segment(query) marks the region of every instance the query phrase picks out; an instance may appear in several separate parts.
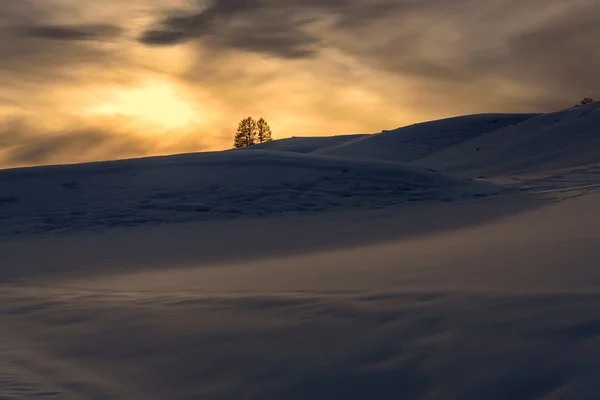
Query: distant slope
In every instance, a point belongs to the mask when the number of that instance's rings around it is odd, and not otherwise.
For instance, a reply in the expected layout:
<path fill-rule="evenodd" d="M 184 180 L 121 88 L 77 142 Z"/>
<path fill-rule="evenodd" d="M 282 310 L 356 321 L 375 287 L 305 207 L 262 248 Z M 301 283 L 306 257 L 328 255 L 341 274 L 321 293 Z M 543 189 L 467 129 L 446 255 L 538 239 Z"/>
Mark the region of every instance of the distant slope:
<path fill-rule="evenodd" d="M 541 115 L 518 124 L 480 136 L 472 140 L 418 160 L 416 164 L 433 168 L 473 175 L 478 174 L 487 175 L 545 171 L 600 163 L 600 102 L 573 108 L 558 112 Z"/>
<path fill-rule="evenodd" d="M 0 234 L 24 234 L 57 231 L 100 229 L 123 226 L 245 217 L 260 217 L 280 213 L 316 212 L 381 207 L 409 202 L 451 200 L 470 196 L 477 197 L 499 189 L 489 185 L 446 177 L 423 169 L 386 162 L 279 152 L 253 151 L 227 151 L 87 164 L 19 169 L 0 171 L 0 221 Z"/>
<path fill-rule="evenodd" d="M 309 153 L 334 146 L 336 146 L 353 141 L 369 135 L 359 134 L 355 134 L 351 135 L 344 135 L 317 137 L 295 137 L 277 140 L 245 148 L 242 150 L 266 150 L 287 151 L 299 153 Z"/>
<path fill-rule="evenodd" d="M 370 158 L 403 162 L 409 162 L 464 142 L 486 133 L 522 122 L 538 114 L 480 114 L 453 118 L 417 124 L 369 136 L 333 147 L 318 150 L 314 153 L 321 154 Z"/>

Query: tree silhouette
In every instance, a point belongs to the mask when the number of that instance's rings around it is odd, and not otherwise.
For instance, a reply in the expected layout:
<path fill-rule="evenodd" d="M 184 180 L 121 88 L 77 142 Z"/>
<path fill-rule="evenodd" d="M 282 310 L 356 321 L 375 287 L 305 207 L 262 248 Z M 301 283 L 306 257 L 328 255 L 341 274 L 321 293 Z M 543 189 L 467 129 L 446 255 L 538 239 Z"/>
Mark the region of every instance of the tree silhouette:
<path fill-rule="evenodd" d="M 256 127 L 257 125 L 257 135 L 258 143 L 262 143 L 272 141 L 272 133 L 270 128 L 266 120 L 262 118 L 260 118 L 257 122 Z"/>
<path fill-rule="evenodd" d="M 241 120 L 236 131 L 234 141 L 234 147 L 237 148 L 245 147 L 253 145 L 257 143 L 256 139 L 257 133 L 257 123 L 250 117 L 248 117 L 242 120 Z"/>
<path fill-rule="evenodd" d="M 591 104 L 595 102 L 595 100 L 589 97 L 586 97 L 581 100 L 580 104 L 583 105 Z"/>
<path fill-rule="evenodd" d="M 234 139 L 234 147 L 237 148 L 245 147 L 260 143 L 272 141 L 272 132 L 267 122 L 264 118 L 260 118 L 257 122 L 250 117 L 244 118 L 246 119 L 241 120 L 236 131 Z"/>

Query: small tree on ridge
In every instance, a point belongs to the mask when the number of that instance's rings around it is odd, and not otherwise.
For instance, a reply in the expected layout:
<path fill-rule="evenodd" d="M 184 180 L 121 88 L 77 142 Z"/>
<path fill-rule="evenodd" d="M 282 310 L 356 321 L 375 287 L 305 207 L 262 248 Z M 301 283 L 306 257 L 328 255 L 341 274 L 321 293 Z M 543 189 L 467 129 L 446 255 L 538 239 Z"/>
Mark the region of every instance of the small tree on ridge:
<path fill-rule="evenodd" d="M 253 145 L 257 143 L 256 139 L 257 133 L 257 124 L 251 117 L 247 117 L 240 122 L 236 131 L 234 141 L 234 147 L 237 148 L 245 147 Z"/>
<path fill-rule="evenodd" d="M 265 119 L 261 118 L 257 121 L 256 121 L 250 117 L 244 118 L 246 119 L 241 120 L 236 131 L 234 139 L 234 147 L 238 148 L 250 146 L 256 144 L 272 141 L 272 131 Z"/>
<path fill-rule="evenodd" d="M 270 128 L 268 124 L 265 119 L 261 118 L 257 121 L 256 125 L 257 127 L 257 135 L 258 143 L 262 143 L 272 141 L 272 133 Z"/>
<path fill-rule="evenodd" d="M 595 102 L 595 100 L 589 97 L 586 97 L 581 100 L 580 104 L 583 105 L 591 104 Z"/>

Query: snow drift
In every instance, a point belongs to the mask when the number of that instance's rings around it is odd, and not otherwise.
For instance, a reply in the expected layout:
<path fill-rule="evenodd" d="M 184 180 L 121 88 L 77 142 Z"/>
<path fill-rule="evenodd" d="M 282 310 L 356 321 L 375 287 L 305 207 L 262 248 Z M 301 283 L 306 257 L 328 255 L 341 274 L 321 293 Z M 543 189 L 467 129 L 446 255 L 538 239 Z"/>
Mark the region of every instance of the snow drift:
<path fill-rule="evenodd" d="M 509 126 L 480 136 L 474 139 L 418 160 L 416 164 L 469 175 L 497 175 L 538 172 L 585 166 L 600 163 L 600 102 L 530 118 L 514 126 Z"/>
<path fill-rule="evenodd" d="M 11 235 L 166 223 L 253 217 L 302 212 L 306 213 L 375 208 L 408 203 L 431 201 L 446 201 L 487 195 L 501 190 L 490 185 L 448 177 L 423 169 L 374 160 L 359 160 L 292 153 L 259 151 L 227 151 L 229 152 L 197 154 L 75 165 L 29 168 L 0 171 L 0 185 L 3 189 L 0 201 L 1 235 Z"/>
<path fill-rule="evenodd" d="M 321 154 L 358 157 L 391 160 L 401 162 L 409 162 L 470 140 L 476 137 L 508 126 L 517 124 L 532 117 L 537 114 L 483 114 L 459 117 L 417 124 L 363 137 L 337 146 L 320 149 L 314 152 Z"/>

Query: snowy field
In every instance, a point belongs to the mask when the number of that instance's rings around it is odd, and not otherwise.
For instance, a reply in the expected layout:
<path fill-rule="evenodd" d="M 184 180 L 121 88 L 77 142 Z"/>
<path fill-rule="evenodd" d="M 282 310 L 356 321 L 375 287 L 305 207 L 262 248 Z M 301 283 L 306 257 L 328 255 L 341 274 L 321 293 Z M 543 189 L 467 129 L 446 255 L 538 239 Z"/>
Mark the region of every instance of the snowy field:
<path fill-rule="evenodd" d="M 600 374 L 600 103 L 544 115 L 477 115 L 421 124 L 373 135 L 285 139 L 257 149 L 89 164 L 0 171 L 0 399 L 597 399 Z"/>

